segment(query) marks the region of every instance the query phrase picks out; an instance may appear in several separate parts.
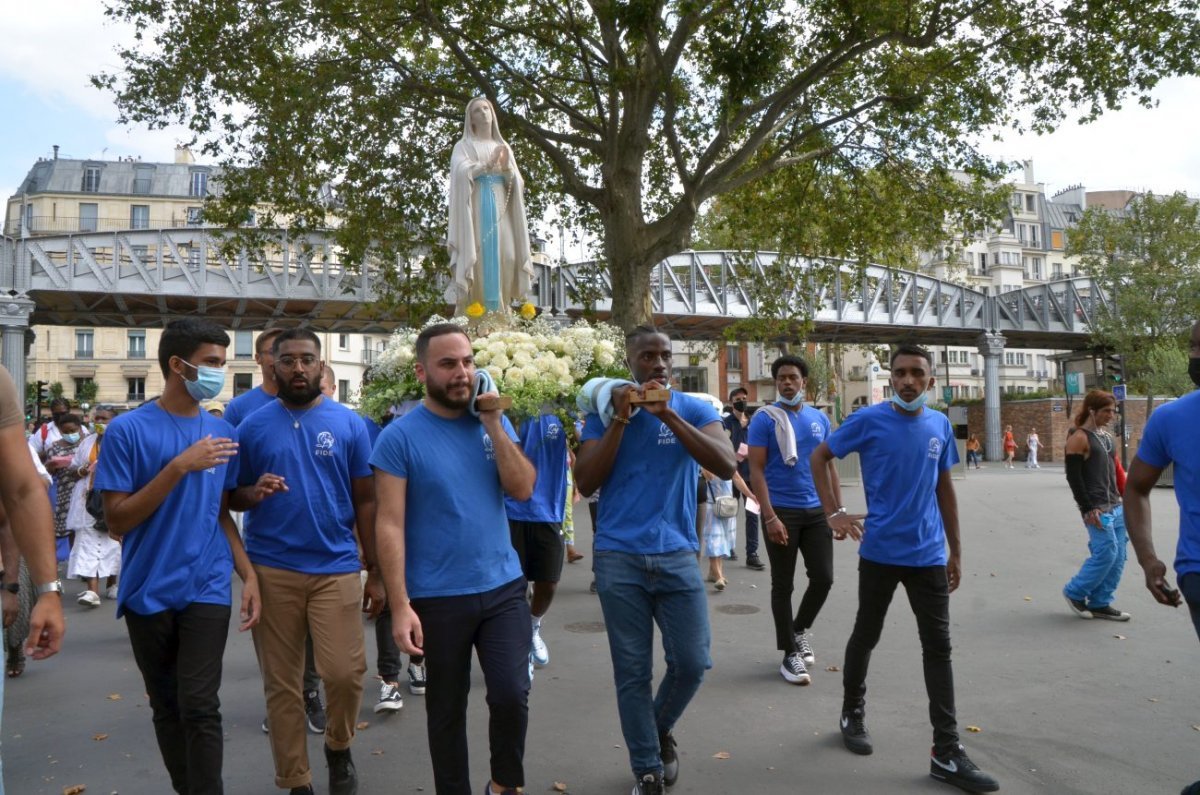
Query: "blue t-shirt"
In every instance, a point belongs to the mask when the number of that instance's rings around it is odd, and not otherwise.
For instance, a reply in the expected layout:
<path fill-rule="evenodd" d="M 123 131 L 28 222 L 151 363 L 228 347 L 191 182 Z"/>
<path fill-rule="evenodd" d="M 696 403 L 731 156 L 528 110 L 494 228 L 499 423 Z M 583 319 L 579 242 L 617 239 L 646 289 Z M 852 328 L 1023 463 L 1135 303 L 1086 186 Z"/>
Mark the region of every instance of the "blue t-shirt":
<path fill-rule="evenodd" d="M 274 396 L 267 394 L 260 385 L 234 398 L 227 404 L 223 418 L 232 425 L 236 427 L 251 413 L 274 400 Z"/>
<path fill-rule="evenodd" d="M 232 552 L 217 519 L 223 493 L 236 487 L 236 456 L 232 463 L 185 475 L 152 514 L 124 536 L 117 613 L 119 618 L 128 609 L 142 616 L 182 608 L 193 603 L 231 605 Z M 191 418 L 168 414 L 155 402 L 116 417 L 106 428 L 102 456 L 97 463 L 94 487 L 100 491 L 132 494 L 143 488 L 185 449 L 206 436 L 238 438 L 232 425 L 203 411 Z"/>
<path fill-rule="evenodd" d="M 367 433 L 372 448 L 382 432 L 382 427 L 370 417 L 362 416 L 361 418 Z"/>
<path fill-rule="evenodd" d="M 748 428 L 748 446 L 767 449 L 764 476 L 769 490 L 771 506 L 797 509 L 808 508 L 819 508 L 821 504 L 812 477 L 810 463 L 811 453 L 830 435 L 830 422 L 823 412 L 806 405 L 794 412 L 777 403 L 787 414 L 795 436 L 798 459 L 793 467 L 786 465 L 780 452 L 775 433 L 775 421 L 762 410 L 755 413 Z"/>
<path fill-rule="evenodd" d="M 1180 526 L 1175 562 L 1176 574 L 1200 573 L 1200 391 L 1196 391 L 1155 410 L 1146 425 L 1137 455 L 1144 463 L 1157 468 L 1164 468 L 1169 464 L 1174 464 L 1174 490 L 1180 510 Z"/>
<path fill-rule="evenodd" d="M 941 471 L 951 469 L 959 461 L 951 424 L 945 415 L 928 408 L 915 416 L 903 415 L 886 402 L 854 412 L 828 439 L 829 448 L 839 459 L 853 452 L 859 452 L 868 511 L 860 556 L 876 563 L 916 567 L 945 565 L 947 561 L 945 531 L 936 495 L 936 488 Z"/>
<path fill-rule="evenodd" d="M 391 423 L 382 431 L 369 461 L 372 466 L 407 481 L 405 508 L 406 586 L 412 599 L 464 595 L 486 592 L 519 578 L 523 573 L 512 545 L 492 442 L 479 420 L 467 413 L 456 419 L 442 418 L 421 405 Z M 518 439 L 506 417 L 503 427 L 515 443 Z"/>
<path fill-rule="evenodd" d="M 630 423 L 625 429 L 609 476 L 601 485 L 594 549 L 639 554 L 655 554 L 698 549 L 695 520 L 699 466 L 668 426 L 645 410 L 630 417 Z M 698 428 L 721 422 L 718 413 L 704 401 L 672 391 L 669 406 L 688 423 Z M 587 414 L 581 441 L 601 440 L 606 430 L 597 414 Z"/>
<path fill-rule="evenodd" d="M 565 429 L 560 419 L 552 413 L 524 421 L 519 432 L 521 449 L 536 469 L 537 477 L 533 494 L 529 500 L 517 501 L 505 496 L 506 511 L 509 519 L 530 522 L 560 524 L 564 520 L 567 484 L 567 445 Z"/>
<path fill-rule="evenodd" d="M 245 513 L 245 549 L 254 564 L 316 575 L 346 574 L 360 571 L 360 560 L 354 530 L 356 518 L 352 496 L 352 479 L 371 478 L 369 438 L 359 415 L 331 400 L 323 399 L 312 409 L 289 412 L 277 398 L 246 416 L 239 428 L 238 485 L 253 485 L 264 472 L 283 476 L 289 491 L 276 493 Z"/>

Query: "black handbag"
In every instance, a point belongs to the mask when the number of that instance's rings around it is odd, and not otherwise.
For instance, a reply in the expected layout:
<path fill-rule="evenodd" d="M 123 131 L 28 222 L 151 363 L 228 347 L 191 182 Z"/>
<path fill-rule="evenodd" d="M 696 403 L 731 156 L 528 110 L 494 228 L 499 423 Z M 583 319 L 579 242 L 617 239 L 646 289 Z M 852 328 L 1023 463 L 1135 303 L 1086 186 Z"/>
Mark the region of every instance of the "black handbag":
<path fill-rule="evenodd" d="M 90 488 L 87 492 L 85 502 L 85 510 L 96 520 L 95 528 L 103 532 L 107 530 L 104 520 L 104 508 L 103 504 L 102 493 L 94 488 Z"/>

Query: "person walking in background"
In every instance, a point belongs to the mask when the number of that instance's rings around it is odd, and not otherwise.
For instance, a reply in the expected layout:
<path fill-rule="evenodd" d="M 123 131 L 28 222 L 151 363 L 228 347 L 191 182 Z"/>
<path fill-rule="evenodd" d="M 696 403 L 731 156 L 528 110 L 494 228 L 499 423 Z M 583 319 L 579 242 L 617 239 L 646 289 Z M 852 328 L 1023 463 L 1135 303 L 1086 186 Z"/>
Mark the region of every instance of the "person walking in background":
<path fill-rule="evenodd" d="M 737 459 L 737 470 L 744 483 L 749 484 L 751 475 L 749 462 L 748 435 L 751 418 L 748 412 L 748 392 L 743 386 L 730 391 L 730 412 L 723 417 L 723 423 L 728 434 Z M 747 509 L 744 511 L 745 523 L 745 535 L 746 567 L 761 571 L 766 568 L 759 555 L 759 515 Z M 739 491 L 735 489 L 733 496 L 746 508 L 748 498 Z M 730 556 L 730 560 L 736 560 L 736 548 Z"/>
<path fill-rule="evenodd" d="M 1038 461 L 1038 452 L 1040 445 L 1040 441 L 1037 433 L 1036 428 L 1032 428 L 1026 439 L 1027 452 L 1026 468 L 1040 468 Z"/>
<path fill-rule="evenodd" d="M 1128 621 L 1131 615 L 1112 606 L 1126 561 L 1128 540 L 1121 497 L 1118 489 L 1116 469 L 1116 445 L 1112 436 L 1105 430 L 1116 414 L 1116 400 L 1112 393 L 1093 389 L 1087 393 L 1074 420 L 1075 429 L 1068 437 L 1065 449 L 1066 477 L 1088 533 L 1090 555 L 1076 575 L 1064 586 L 1063 593 L 1070 610 L 1083 619 L 1097 618 L 1118 621 Z"/>
<path fill-rule="evenodd" d="M 1006 467 L 1011 469 L 1015 467 L 1014 462 L 1016 450 L 1017 448 L 1011 425 L 1006 425 L 1002 440 L 1004 455 L 1004 463 Z"/>
<path fill-rule="evenodd" d="M 86 589 L 77 598 L 78 603 L 94 608 L 101 604 L 100 578 L 106 578 L 105 598 L 116 600 L 118 593 L 117 577 L 120 571 L 121 544 L 109 535 L 106 525 L 88 510 L 88 498 L 91 493 L 104 434 L 115 413 L 111 406 L 101 405 L 95 409 L 94 433 L 83 439 L 77 448 L 69 467 L 77 475 L 67 515 L 67 528 L 74 538 L 68 564 L 67 578 L 85 581 Z"/>
<path fill-rule="evenodd" d="M 980 469 L 981 448 L 981 444 L 976 435 L 971 433 L 966 444 L 967 463 L 968 469 L 973 463 L 976 470 Z"/>
<path fill-rule="evenodd" d="M 735 470 L 732 480 L 722 480 L 706 470 L 701 469 L 702 483 L 701 496 L 705 497 L 704 512 L 704 525 L 702 535 L 705 553 L 709 562 L 708 580 L 713 583 L 716 591 L 723 591 L 728 584 L 723 572 L 722 562 L 736 547 L 736 536 L 738 501 L 738 495 L 750 500 L 754 499 L 746 483 Z"/>
<path fill-rule="evenodd" d="M 779 400 L 757 412 L 750 426 L 749 444 L 752 484 L 762 510 L 768 557 L 771 563 L 771 606 L 778 650 L 784 654 L 779 673 L 789 684 L 806 685 L 812 681 L 806 666 L 816 664 L 810 632 L 833 584 L 833 556 L 832 533 L 814 483 L 810 462 L 812 453 L 830 434 L 830 423 L 825 414 L 803 403 L 809 364 L 797 356 L 787 355 L 777 358 L 770 366 Z M 791 612 L 797 556 L 803 556 L 808 584 L 795 615 Z M 827 475 L 839 506 L 841 502 L 840 484 L 835 465 L 827 464 Z"/>

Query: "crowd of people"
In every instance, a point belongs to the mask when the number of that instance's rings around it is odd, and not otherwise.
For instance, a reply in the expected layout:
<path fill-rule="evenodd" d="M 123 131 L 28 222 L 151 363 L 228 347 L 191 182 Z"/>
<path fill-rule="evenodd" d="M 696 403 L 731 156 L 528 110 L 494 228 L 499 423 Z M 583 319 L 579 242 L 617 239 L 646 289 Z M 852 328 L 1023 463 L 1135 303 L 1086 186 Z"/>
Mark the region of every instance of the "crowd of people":
<path fill-rule="evenodd" d="M 489 715 L 490 794 L 522 792 L 530 688 L 551 652 L 541 630 L 565 563 L 579 560 L 570 526 L 572 502 L 585 497 L 593 514 L 592 564 L 612 662 L 616 705 L 636 795 L 660 795 L 681 776 L 676 728 L 712 665 L 703 557 L 715 589 L 725 587 L 724 561 L 736 558 L 735 522 L 745 512 L 745 564 L 771 571 L 770 603 L 783 681 L 808 686 L 818 654 L 813 633 L 833 584 L 834 539 L 859 542 L 857 612 L 843 658 L 842 740 L 855 755 L 874 752 L 865 709 L 869 664 L 897 587 L 902 585 L 917 621 L 932 734 L 929 776 L 970 792 L 995 792 L 1000 784 L 970 760 L 958 734 L 950 637 L 949 596 L 960 585 L 962 546 L 952 470 L 959 462 L 954 432 L 946 416 L 923 405 L 933 383 L 933 360 L 924 348 L 901 344 L 890 354 L 891 400 L 854 412 L 838 427 L 805 399 L 809 365 L 800 356 L 782 355 L 770 367 L 778 399 L 752 413 L 738 388 L 724 417 L 704 401 L 672 389 L 672 340 L 653 327 L 637 327 L 626 338 L 630 378 L 588 383 L 575 429 L 551 412 L 514 425 L 494 400 L 494 384 L 474 367 L 470 338 L 457 324 L 430 325 L 416 339 L 416 373 L 426 397 L 408 412 L 377 425 L 331 399 L 333 379 L 316 335 L 304 329 L 269 330 L 256 341 L 262 385 L 221 406 L 228 334 L 207 320 L 187 318 L 167 325 L 157 355 L 166 383 L 160 396 L 127 413 L 97 406 L 90 426 L 64 402 L 53 404 L 51 421 L 24 436 L 12 379 L 0 369 L 0 463 L 10 475 L 0 481 L 5 626 L 21 637 L 6 636 L 8 677 L 20 676 L 26 654 L 40 660 L 59 651 L 64 628 L 54 537 L 85 607 L 115 601 L 149 697 L 155 737 L 172 790 L 190 795 L 222 793 L 222 725 L 218 694 L 238 575 L 237 628 L 251 633 L 263 684 L 275 786 L 296 795 L 315 792 L 305 732 L 322 734 L 330 795 L 359 791 L 352 747 L 368 664 L 361 612 L 374 620 L 380 689 L 375 712 L 400 710 L 403 653 L 410 693 L 424 696 L 429 751 L 438 795 L 470 794 L 466 715 L 473 655 L 483 671 Z M 1200 433 L 1194 393 L 1153 413 L 1126 484 L 1106 428 L 1117 405 L 1110 392 L 1087 394 L 1066 442 L 1066 477 L 1088 533 L 1090 557 L 1062 591 L 1071 611 L 1084 619 L 1130 620 L 1113 603 L 1130 539 L 1153 597 L 1165 605 L 1188 604 L 1200 636 Z M 1148 493 L 1167 465 L 1174 465 L 1182 523 L 1174 591 L 1152 543 Z M 859 453 L 867 513 L 846 510 L 835 460 Z M 653 669 L 655 625 L 667 665 L 656 687 Z M 1192 376 L 1200 386 L 1199 323 L 1192 336 Z M 792 604 L 801 559 L 806 581 L 798 606 Z M 1036 467 L 1036 431 L 1025 442 Z"/>

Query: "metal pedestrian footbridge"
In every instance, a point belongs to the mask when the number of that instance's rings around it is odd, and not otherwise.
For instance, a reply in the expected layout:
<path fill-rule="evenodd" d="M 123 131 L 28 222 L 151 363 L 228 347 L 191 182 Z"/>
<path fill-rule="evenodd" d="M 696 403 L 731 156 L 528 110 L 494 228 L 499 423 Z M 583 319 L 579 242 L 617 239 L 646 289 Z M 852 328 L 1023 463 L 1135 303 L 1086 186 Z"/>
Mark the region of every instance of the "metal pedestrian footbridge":
<path fill-rule="evenodd" d="M 0 322 L 27 327 L 31 324 L 152 327 L 179 316 L 202 315 L 232 329 L 254 329 L 276 324 L 303 325 L 326 331 L 387 332 L 403 320 L 373 311 L 381 274 L 373 269 L 354 269 L 338 262 L 336 248 L 324 236 L 275 233 L 257 255 L 227 251 L 220 231 L 201 227 L 0 239 Z M 883 343 L 902 338 L 941 344 L 978 344 L 981 334 L 1001 334 L 1008 346 L 1067 349 L 1085 346 L 1094 315 L 1108 306 L 1108 300 L 1090 278 L 1065 279 L 994 295 L 922 274 L 883 267 L 794 260 L 806 273 L 788 304 L 814 322 L 810 340 Z M 759 314 L 761 287 L 778 267 L 777 254 L 711 251 L 679 253 L 656 265 L 651 277 L 651 301 L 656 323 L 682 338 L 716 339 L 731 322 Z M 568 315 L 590 309 L 603 318 L 611 311 L 612 281 L 608 273 L 592 261 L 561 266 L 538 264 L 533 297 L 536 303 Z"/>

